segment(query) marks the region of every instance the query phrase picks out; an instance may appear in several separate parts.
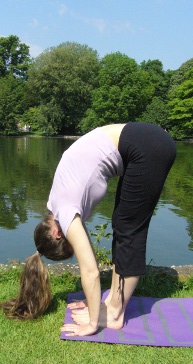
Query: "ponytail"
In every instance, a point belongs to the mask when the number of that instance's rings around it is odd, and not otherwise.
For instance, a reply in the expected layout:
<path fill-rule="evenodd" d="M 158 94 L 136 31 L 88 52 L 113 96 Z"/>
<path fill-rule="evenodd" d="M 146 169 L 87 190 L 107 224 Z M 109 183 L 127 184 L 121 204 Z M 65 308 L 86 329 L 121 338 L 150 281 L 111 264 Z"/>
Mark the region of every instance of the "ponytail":
<path fill-rule="evenodd" d="M 51 300 L 51 293 L 49 279 L 49 275 L 47 270 L 38 253 L 36 253 L 30 257 L 26 260 L 25 267 L 20 279 L 20 287 L 18 297 L 16 298 L 0 304 L 0 308 L 4 309 L 6 315 L 10 318 L 17 318 L 27 320 L 36 318 L 44 312 L 48 306 Z"/>
<path fill-rule="evenodd" d="M 20 280 L 20 290 L 17 298 L 8 301 L 4 303 L 0 303 L 0 308 L 3 308 L 7 316 L 11 318 L 18 318 L 26 320 L 36 318 L 44 312 L 48 306 L 51 300 L 51 293 L 49 279 L 49 275 L 45 265 L 41 259 L 41 255 L 43 255 L 47 258 L 57 261 L 68 259 L 72 256 L 74 252 L 71 246 L 65 237 L 63 235 L 59 240 L 53 237 L 50 232 L 50 222 L 53 217 L 51 213 L 35 228 L 34 237 L 37 252 L 26 260 L 25 267 Z"/>

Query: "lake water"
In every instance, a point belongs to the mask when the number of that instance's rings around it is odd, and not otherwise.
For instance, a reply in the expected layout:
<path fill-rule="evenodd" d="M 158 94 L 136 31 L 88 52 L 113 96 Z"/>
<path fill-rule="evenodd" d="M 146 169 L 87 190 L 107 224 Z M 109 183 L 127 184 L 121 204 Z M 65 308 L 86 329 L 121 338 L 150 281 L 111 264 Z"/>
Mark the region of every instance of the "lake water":
<path fill-rule="evenodd" d="M 30 255 L 35 252 L 35 246 L 33 240 L 33 232 L 35 227 L 41 220 L 46 211 L 46 204 L 55 169 L 64 150 L 68 148 L 73 141 L 62 138 L 49 138 L 24 136 L 22 137 L 0 137 L 0 206 L 1 210 L 0 221 L 0 263 L 6 263 L 13 259 L 19 259 L 21 263 Z M 193 143 L 177 142 L 177 158 L 168 177 L 158 204 L 150 224 L 147 247 L 147 264 L 167 266 L 176 265 L 193 264 Z M 95 231 L 95 226 L 108 222 L 107 232 L 111 232 L 111 217 L 116 187 L 117 179 L 112 179 L 109 184 L 108 192 L 104 200 L 96 207 L 91 218 L 86 224 L 89 231 Z M 101 242 L 101 246 L 110 247 L 111 241 L 105 240 Z M 76 262 L 75 257 L 71 260 L 65 262 Z M 45 263 L 51 261 L 44 259 Z"/>

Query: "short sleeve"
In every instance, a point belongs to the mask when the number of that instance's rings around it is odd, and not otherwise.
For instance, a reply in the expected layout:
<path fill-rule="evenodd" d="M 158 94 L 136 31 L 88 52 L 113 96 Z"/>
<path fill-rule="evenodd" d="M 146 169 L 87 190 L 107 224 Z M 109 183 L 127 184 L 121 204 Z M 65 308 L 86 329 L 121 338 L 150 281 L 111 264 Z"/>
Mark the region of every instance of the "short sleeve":
<path fill-rule="evenodd" d="M 57 222 L 58 221 L 64 235 L 66 237 L 68 229 L 76 214 L 79 214 L 81 218 L 81 216 L 82 214 L 79 208 L 75 206 L 71 205 L 71 206 L 69 205 L 65 207 L 60 209 L 58 212 L 58 216 L 56 218 Z"/>

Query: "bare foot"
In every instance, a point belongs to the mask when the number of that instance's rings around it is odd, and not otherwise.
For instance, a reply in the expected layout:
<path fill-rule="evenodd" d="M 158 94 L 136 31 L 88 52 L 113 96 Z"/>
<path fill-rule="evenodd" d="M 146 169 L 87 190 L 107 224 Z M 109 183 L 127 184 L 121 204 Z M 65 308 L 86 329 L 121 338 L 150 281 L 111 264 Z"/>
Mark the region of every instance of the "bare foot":
<path fill-rule="evenodd" d="M 120 329 L 123 327 L 123 323 L 124 313 L 121 313 L 121 315 L 117 317 L 116 316 L 112 309 L 104 303 L 102 303 L 100 309 L 99 322 L 99 326 L 114 329 Z M 72 311 L 72 317 L 75 322 L 80 325 L 84 324 L 88 324 L 90 320 L 89 315 L 88 309 L 86 308 L 84 309 Z"/>
<path fill-rule="evenodd" d="M 117 329 L 121 329 L 123 327 L 123 323 L 124 313 L 120 314 L 122 315 L 117 316 L 114 311 L 110 305 L 106 306 L 106 304 L 102 304 L 101 306 L 100 313 L 99 322 L 99 326 L 119 330 Z"/>
<path fill-rule="evenodd" d="M 76 324 L 80 325 L 87 324 L 90 322 L 89 311 L 88 313 L 88 308 L 83 308 L 85 309 L 73 310 L 72 312 L 72 316 L 71 314 L 72 319 L 76 322 Z"/>
<path fill-rule="evenodd" d="M 87 307 L 87 301 L 85 300 L 81 300 L 83 301 L 75 301 L 67 305 L 67 308 L 69 308 L 73 310 L 76 309 L 84 308 Z"/>

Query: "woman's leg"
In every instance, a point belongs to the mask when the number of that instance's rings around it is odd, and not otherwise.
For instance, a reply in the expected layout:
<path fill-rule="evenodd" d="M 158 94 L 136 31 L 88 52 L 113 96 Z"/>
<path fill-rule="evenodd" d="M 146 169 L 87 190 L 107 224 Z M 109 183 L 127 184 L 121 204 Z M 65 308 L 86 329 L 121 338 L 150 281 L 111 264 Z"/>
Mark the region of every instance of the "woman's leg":
<path fill-rule="evenodd" d="M 120 180 L 118 185 L 116 197 L 115 207 L 112 220 L 113 234 L 113 263 L 115 266 L 116 273 L 122 277 L 135 276 L 145 275 L 146 267 L 145 257 L 146 253 L 146 242 L 149 225 L 153 212 L 158 201 L 166 178 L 175 159 L 176 151 L 175 143 L 171 138 L 168 133 L 156 125 L 143 123 L 130 123 L 125 126 L 120 137 L 119 150 L 124 163 L 124 175 Z"/>
<path fill-rule="evenodd" d="M 165 180 L 174 161 L 175 157 L 175 147 L 174 143 L 167 133 L 155 125 L 139 123 L 132 123 L 124 128 L 121 140 L 120 150 L 124 163 L 125 169 L 124 176 L 120 178 L 117 190 L 115 205 L 112 221 L 113 231 L 113 236 L 112 255 L 114 267 L 110 293 L 105 303 L 101 305 L 99 325 L 110 328 L 119 329 L 123 326 L 124 312 L 131 296 L 138 282 L 140 275 L 145 274 L 146 265 L 145 260 L 147 232 L 152 215 L 161 193 Z M 81 323 L 85 322 L 89 319 L 88 312 L 73 312 L 72 316 L 76 323 Z"/>
<path fill-rule="evenodd" d="M 145 274 L 146 266 L 145 258 L 146 252 L 146 242 L 149 225 L 153 212 L 158 201 L 166 178 L 175 159 L 176 151 L 175 144 L 168 134 L 162 129 L 154 125 L 134 123 L 132 126 L 126 126 L 125 135 L 121 141 L 120 149 L 124 152 L 123 158 L 125 169 L 124 175 L 119 181 L 116 195 L 115 206 L 112 220 L 113 234 L 113 247 L 112 251 L 113 263 L 115 267 L 114 276 L 109 298 L 107 302 L 107 311 L 106 315 L 108 328 L 116 319 L 118 326 L 123 324 L 123 320 L 125 309 L 141 275 Z M 104 323 L 105 311 L 101 309 L 100 321 Z"/>
<path fill-rule="evenodd" d="M 104 302 L 106 305 L 109 303 L 113 295 L 114 290 L 115 278 L 115 266 L 114 264 L 112 270 L 112 274 L 111 287 L 109 293 Z"/>
<path fill-rule="evenodd" d="M 126 307 L 133 293 L 133 292 L 137 285 L 139 277 L 124 277 L 124 302 L 122 306 L 122 296 L 120 292 L 119 286 L 120 282 L 119 276 L 114 270 L 113 281 L 113 285 L 111 291 L 111 295 L 108 296 L 108 302 L 106 301 L 102 304 L 101 304 L 99 320 L 99 326 L 103 327 L 107 327 L 113 329 L 120 329 L 123 327 L 124 315 Z M 89 323 L 89 317 L 88 308 L 80 310 L 72 310 L 72 318 L 76 323 L 81 325 Z"/>
<path fill-rule="evenodd" d="M 122 287 L 124 294 L 124 303 L 122 300 L 122 294 L 120 288 L 120 277 L 115 271 L 114 276 L 114 284 L 111 298 L 108 303 L 105 303 L 101 305 L 99 321 L 99 326 L 106 327 L 114 329 L 119 329 L 123 327 L 124 315 L 126 307 L 136 287 L 140 277 L 135 276 L 131 277 L 124 277 L 124 287 Z"/>

